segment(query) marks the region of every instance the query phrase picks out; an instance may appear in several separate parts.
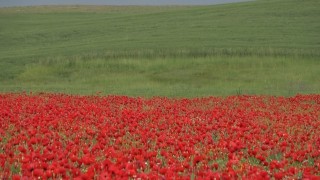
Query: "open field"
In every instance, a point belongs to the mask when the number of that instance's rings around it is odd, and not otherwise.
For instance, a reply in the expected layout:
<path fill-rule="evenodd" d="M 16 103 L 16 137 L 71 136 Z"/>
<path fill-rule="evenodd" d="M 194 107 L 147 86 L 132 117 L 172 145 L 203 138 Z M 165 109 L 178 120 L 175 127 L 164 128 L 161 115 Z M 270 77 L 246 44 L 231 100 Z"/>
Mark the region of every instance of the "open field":
<path fill-rule="evenodd" d="M 138 7 L 134 6 L 115 7 L 107 6 L 55 6 L 0 8 L 0 179 L 147 179 L 320 179 L 320 31 L 320 0 L 259 0 L 251 2 L 211 6 Z"/>
<path fill-rule="evenodd" d="M 320 43 L 320 11 L 319 13 L 320 2 L 316 0 L 302 1 L 289 0 L 279 1 L 261 1 L 211 6 L 136 7 L 60 6 L 26 7 L 20 8 L 0 8 L 0 82 L 0 91 L 44 91 L 89 94 L 99 91 L 105 94 L 119 94 L 137 96 L 182 96 L 189 97 L 215 95 L 226 95 L 243 93 L 254 94 L 292 95 L 298 93 L 320 93 L 319 71 Z"/>

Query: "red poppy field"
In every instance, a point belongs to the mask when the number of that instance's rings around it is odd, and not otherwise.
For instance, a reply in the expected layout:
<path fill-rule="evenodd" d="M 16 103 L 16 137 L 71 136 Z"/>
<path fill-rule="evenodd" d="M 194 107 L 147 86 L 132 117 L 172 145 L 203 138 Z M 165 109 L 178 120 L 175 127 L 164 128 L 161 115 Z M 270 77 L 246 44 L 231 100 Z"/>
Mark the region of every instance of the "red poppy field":
<path fill-rule="evenodd" d="M 320 179 L 320 95 L 299 95 L 292 97 L 254 96 L 245 96 L 213 97 L 186 99 L 175 99 L 160 97 L 146 98 L 119 96 L 82 96 L 58 94 L 0 94 L 0 179 L 288 179 Z"/>

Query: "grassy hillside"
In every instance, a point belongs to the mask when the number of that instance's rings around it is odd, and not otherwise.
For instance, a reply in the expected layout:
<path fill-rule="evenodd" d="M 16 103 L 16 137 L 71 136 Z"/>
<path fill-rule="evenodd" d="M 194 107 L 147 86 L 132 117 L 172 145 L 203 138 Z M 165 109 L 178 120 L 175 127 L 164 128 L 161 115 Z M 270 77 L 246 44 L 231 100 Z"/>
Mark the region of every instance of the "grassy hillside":
<path fill-rule="evenodd" d="M 86 94 L 101 91 L 106 94 L 146 95 L 187 96 L 226 95 L 239 93 L 287 95 L 298 93 L 320 93 L 320 63 L 319 59 L 320 55 L 320 1 L 316 0 L 299 1 L 295 0 L 259 0 L 257 1 L 213 6 L 129 7 L 65 6 L 24 7 L 20 8 L 0 8 L 0 91 L 53 91 Z"/>

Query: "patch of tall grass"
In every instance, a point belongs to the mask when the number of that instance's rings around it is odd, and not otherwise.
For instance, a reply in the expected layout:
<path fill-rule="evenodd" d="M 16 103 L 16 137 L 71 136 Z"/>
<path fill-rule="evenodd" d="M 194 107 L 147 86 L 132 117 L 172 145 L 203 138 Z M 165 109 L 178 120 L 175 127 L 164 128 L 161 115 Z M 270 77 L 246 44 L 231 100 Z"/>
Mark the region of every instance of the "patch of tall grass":
<path fill-rule="evenodd" d="M 119 58 L 115 59 L 103 58 L 91 59 L 93 58 L 78 58 L 68 59 L 60 58 L 43 60 L 27 65 L 24 71 L 17 76 L 13 81 L 25 88 L 25 90 L 40 91 L 48 91 L 51 87 L 53 91 L 61 91 L 69 93 L 81 93 L 88 94 L 100 91 L 104 94 L 121 94 L 133 96 L 185 96 L 189 97 L 214 95 L 245 94 L 293 95 L 296 93 L 319 93 L 320 85 L 319 79 L 318 62 L 317 58 L 311 58 L 305 59 L 301 64 L 301 59 L 298 57 L 238 56 L 210 56 L 206 57 L 187 58 L 183 57 L 141 58 Z M 10 86 L 6 86 L 7 89 L 14 90 Z"/>

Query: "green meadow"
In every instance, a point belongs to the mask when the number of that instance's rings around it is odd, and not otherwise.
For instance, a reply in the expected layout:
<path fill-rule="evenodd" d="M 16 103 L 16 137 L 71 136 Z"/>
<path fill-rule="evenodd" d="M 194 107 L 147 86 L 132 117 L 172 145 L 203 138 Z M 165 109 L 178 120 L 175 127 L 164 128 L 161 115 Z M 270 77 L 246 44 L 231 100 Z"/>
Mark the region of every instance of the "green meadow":
<path fill-rule="evenodd" d="M 221 96 L 243 94 L 289 96 L 297 94 L 320 94 L 320 0 L 258 0 L 257 1 L 207 6 L 49 6 L 0 8 L 0 92 L 53 92 L 73 94 L 94 94 L 98 92 L 105 95 L 109 94 L 150 97 L 155 96 L 182 97 Z"/>

